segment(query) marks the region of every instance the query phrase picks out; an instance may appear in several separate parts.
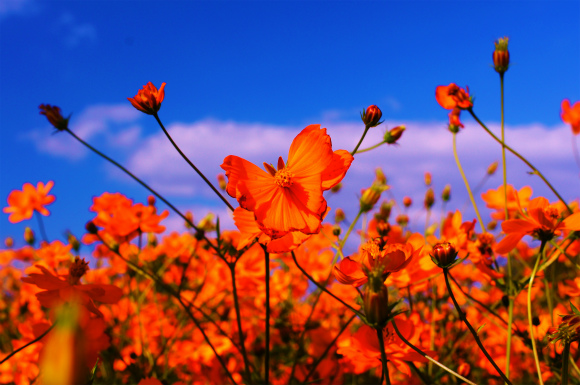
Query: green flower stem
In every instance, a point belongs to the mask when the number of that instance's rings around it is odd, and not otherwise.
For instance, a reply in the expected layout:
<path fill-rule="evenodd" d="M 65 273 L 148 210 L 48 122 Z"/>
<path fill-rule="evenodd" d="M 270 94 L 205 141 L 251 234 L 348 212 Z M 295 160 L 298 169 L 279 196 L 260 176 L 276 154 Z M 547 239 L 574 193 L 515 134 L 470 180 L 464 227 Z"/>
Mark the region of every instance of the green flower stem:
<path fill-rule="evenodd" d="M 570 213 L 574 213 L 567 203 L 555 189 L 548 181 L 541 172 L 530 163 L 526 158 L 521 155 L 516 151 L 506 144 L 494 134 L 485 125 L 475 114 L 471 108 L 467 109 L 467 110 L 486 132 L 492 136 L 497 142 L 503 146 L 514 155 L 524 162 L 524 163 L 533 170 L 532 174 L 538 175 L 544 182 L 548 187 L 567 208 Z"/>
<path fill-rule="evenodd" d="M 539 358 L 534 335 L 534 331 L 532 311 L 531 304 L 531 294 L 534 278 L 537 273 L 540 261 L 543 255 L 546 242 L 542 241 L 538 255 L 532 272 L 529 280 L 527 298 L 527 308 L 529 327 L 529 332 L 532 345 L 533 352 L 535 364 L 538 374 L 539 380 L 539 384 L 543 385 L 542 373 L 540 366 Z"/>
<path fill-rule="evenodd" d="M 232 284 L 232 288 L 233 292 L 235 309 L 236 313 L 238 328 L 239 343 L 244 362 L 246 378 L 249 383 L 252 384 L 252 380 L 250 371 L 249 362 L 244 342 L 244 335 L 242 325 L 240 308 L 239 301 L 236 284 L 235 267 L 235 263 L 228 264 L 230 269 Z"/>
<path fill-rule="evenodd" d="M 474 208 L 476 215 L 481 227 L 483 233 L 487 232 L 486 231 L 485 227 L 483 222 L 473 195 L 469 185 L 469 183 L 464 172 L 458 157 L 457 151 L 456 138 L 457 134 L 453 132 L 453 152 L 456 163 L 462 177 L 472 204 Z"/>
<path fill-rule="evenodd" d="M 386 355 L 382 328 L 378 327 L 377 326 L 376 330 L 380 348 L 381 355 L 381 359 L 383 371 L 383 374 L 385 378 L 386 382 L 387 385 L 391 385 L 390 379 L 389 372 L 387 364 L 387 357 Z"/>
<path fill-rule="evenodd" d="M 301 267 L 296 258 L 294 251 L 291 251 L 291 254 L 296 265 L 303 274 L 313 283 L 321 290 L 328 294 L 335 299 L 341 303 L 350 310 L 364 320 L 365 316 L 331 292 L 322 285 L 315 280 Z"/>
<path fill-rule="evenodd" d="M 497 372 L 508 385 L 512 385 L 511 381 L 509 380 L 497 365 L 493 359 L 489 354 L 483 345 L 476 331 L 469 322 L 466 317 L 464 312 L 462 311 L 453 294 L 449 280 L 449 271 L 445 268 L 443 271 L 447 288 L 450 296 L 459 315 L 459 318 L 463 321 L 470 331 L 479 347 L 489 361 Z"/>
<path fill-rule="evenodd" d="M 511 256 L 509 252 L 506 256 L 507 262 L 507 272 L 508 308 L 508 323 L 506 347 L 506 376 L 509 377 L 510 373 L 511 348 L 512 340 L 513 308 L 514 304 L 512 275 Z M 507 189 L 507 168 L 506 157 L 505 134 L 504 96 L 504 78 L 505 72 L 499 72 L 500 80 L 501 106 L 501 130 L 502 152 L 503 179 L 504 195 L 504 210 L 505 220 L 509 219 Z"/>
<path fill-rule="evenodd" d="M 189 159 L 181 150 L 173 140 L 165 128 L 160 119 L 157 113 L 153 115 L 167 137 L 173 146 L 187 163 L 188 163 L 205 182 L 219 197 L 233 213 L 234 208 L 225 198 L 205 176 Z"/>
<path fill-rule="evenodd" d="M 577 164 L 580 168 L 580 157 L 578 149 L 577 140 L 577 135 L 575 135 L 572 131 L 572 139 L 573 153 Z"/>
<path fill-rule="evenodd" d="M 383 141 L 379 143 L 368 148 L 356 151 L 355 155 L 356 154 L 357 154 L 369 151 L 379 147 L 387 142 Z"/>
<path fill-rule="evenodd" d="M 56 324 L 56 322 L 55 322 L 43 333 L 36 338 L 24 345 L 16 349 L 9 354 L 1 361 L 0 360 L 0 365 L 7 361 L 8 360 L 16 354 L 21 351 L 39 341 L 43 338 L 53 329 Z"/>
<path fill-rule="evenodd" d="M 269 383 L 269 369 L 270 329 L 270 275 L 269 254 L 267 251 L 266 246 L 261 245 L 265 255 L 265 274 L 266 306 L 265 335 L 265 384 L 268 385 Z"/>
<path fill-rule="evenodd" d="M 467 379 L 446 366 L 437 361 L 429 356 L 406 339 L 404 337 L 397 328 L 396 323 L 392 318 L 391 323 L 396 333 L 401 340 L 412 349 L 419 354 L 431 362 L 440 367 L 454 376 L 462 380 L 467 384 L 472 385 L 477 385 Z"/>
<path fill-rule="evenodd" d="M 35 214 L 37 218 L 40 231 L 42 237 L 44 241 L 48 243 L 48 239 L 45 228 L 43 220 L 41 214 L 37 211 L 35 209 Z"/>
<path fill-rule="evenodd" d="M 108 161 L 124 172 L 158 198 L 168 206 L 196 231 L 201 230 L 179 210 L 166 199 L 156 191 L 120 164 L 95 148 L 76 135 L 68 128 L 63 131 L 65 131 L 75 138 L 79 142 L 104 159 Z M 215 250 L 217 251 L 216 246 L 211 243 L 204 234 L 204 238 L 209 245 Z"/>
<path fill-rule="evenodd" d="M 306 376 L 302 382 L 302 384 L 307 384 L 309 379 L 315 372 L 317 367 L 327 354 L 334 345 L 340 336 L 346 329 L 355 318 L 357 315 L 355 314 L 346 322 L 331 343 L 327 346 L 325 350 L 322 354 L 315 362 L 309 372 Z"/>
<path fill-rule="evenodd" d="M 568 383 L 569 373 L 570 351 L 570 347 L 571 343 L 569 341 L 565 343 L 564 348 L 562 354 L 562 368 L 561 377 L 562 375 L 561 385 L 567 385 Z"/>
<path fill-rule="evenodd" d="M 361 211 L 363 210 L 359 210 L 359 211 L 349 227 L 344 237 L 339 243 L 340 248 L 344 247 L 345 244 L 350 234 L 354 228 L 360 217 L 363 212 Z"/>
<path fill-rule="evenodd" d="M 358 143 L 354 149 L 350 154 L 352 155 L 356 154 L 358 149 L 362 143 L 370 127 L 369 126 L 365 126 L 365 129 L 362 136 L 361 137 Z"/>

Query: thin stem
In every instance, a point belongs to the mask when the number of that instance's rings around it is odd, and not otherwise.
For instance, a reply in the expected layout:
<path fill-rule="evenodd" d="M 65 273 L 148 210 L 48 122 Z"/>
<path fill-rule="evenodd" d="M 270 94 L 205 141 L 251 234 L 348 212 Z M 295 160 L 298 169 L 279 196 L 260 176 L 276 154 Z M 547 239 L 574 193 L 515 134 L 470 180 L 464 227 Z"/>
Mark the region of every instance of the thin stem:
<path fill-rule="evenodd" d="M 383 374 L 386 380 L 386 385 L 390 385 L 390 378 L 387 363 L 387 358 L 385 350 L 382 327 L 381 329 L 379 326 L 376 330 L 380 348 L 381 354 L 381 358 L 383 370 Z"/>
<path fill-rule="evenodd" d="M 577 164 L 580 168 L 580 157 L 578 149 L 577 138 L 577 137 L 572 131 L 572 139 L 573 153 Z"/>
<path fill-rule="evenodd" d="M 464 312 L 462 311 L 453 294 L 450 283 L 448 278 L 449 274 L 448 269 L 443 269 L 446 285 L 450 296 L 459 315 L 459 317 L 466 325 L 470 331 L 479 347 L 489 361 L 498 373 L 507 384 L 511 385 L 511 382 L 505 375 L 497 365 L 493 359 L 489 354 L 483 345 L 476 331 L 469 322 L 466 317 Z"/>
<path fill-rule="evenodd" d="M 302 383 L 304 384 L 307 383 L 309 378 L 313 375 L 316 370 L 316 369 L 320 363 L 328 353 L 332 347 L 336 342 L 340 336 L 346 329 L 355 318 L 357 315 L 355 314 L 345 323 L 339 332 L 327 347 L 320 357 L 316 360 L 309 372 L 304 379 Z"/>
<path fill-rule="evenodd" d="M 365 126 L 365 129 L 362 136 L 361 137 L 358 143 L 354 149 L 351 153 L 351 155 L 353 155 L 355 154 L 362 143 L 370 127 L 369 126 Z"/>
<path fill-rule="evenodd" d="M 269 366 L 270 332 L 270 277 L 269 254 L 267 251 L 265 246 L 262 246 L 265 256 L 265 267 L 266 305 L 266 313 L 265 336 L 265 384 L 268 385 L 269 381 Z"/>
<path fill-rule="evenodd" d="M 334 298 L 357 315 L 363 319 L 365 319 L 363 314 L 355 309 L 351 306 L 346 303 L 341 299 L 327 289 L 315 280 L 301 267 L 296 258 L 294 251 L 291 251 L 291 254 L 296 265 L 303 274 L 313 283 L 320 289 L 328 294 Z"/>
<path fill-rule="evenodd" d="M 38 211 L 35 211 L 36 216 L 37 218 L 40 231 L 42 237 L 44 241 L 48 243 L 48 239 L 43 221 L 41 215 Z"/>
<path fill-rule="evenodd" d="M 13 356 L 19 352 L 39 341 L 43 338 L 53 329 L 56 324 L 56 322 L 55 322 L 43 333 L 33 340 L 13 351 L 0 361 L 0 365 L 2 364 L 8 360 Z"/>
<path fill-rule="evenodd" d="M 240 308 L 239 304 L 239 300 L 236 286 L 235 267 L 235 263 L 231 263 L 233 264 L 229 264 L 231 274 L 233 295 L 238 327 L 239 342 L 244 362 L 245 367 L 246 377 L 250 384 L 252 384 L 251 373 L 250 374 L 249 362 L 247 354 L 245 347 L 244 340 L 245 340 L 242 325 Z"/>
<path fill-rule="evenodd" d="M 189 159 L 181 150 L 174 141 L 165 128 L 160 119 L 157 113 L 153 114 L 158 123 L 169 140 L 173 146 L 187 163 L 188 163 L 205 182 L 219 197 L 227 206 L 231 211 L 235 211 L 233 207 L 225 198 L 205 176 Z"/>
<path fill-rule="evenodd" d="M 391 323 L 396 333 L 401 340 L 408 346 L 416 352 L 431 362 L 435 364 L 456 377 L 460 379 L 466 383 L 472 385 L 477 385 L 464 377 L 432 358 L 425 353 L 423 351 L 416 347 L 403 336 L 397 328 L 394 318 Z"/>
<path fill-rule="evenodd" d="M 470 199 L 483 232 L 485 234 L 486 230 L 483 222 L 473 195 L 469 185 L 469 183 L 464 172 L 458 157 L 457 151 L 456 138 L 457 133 L 453 133 L 453 152 L 456 163 L 462 177 L 468 193 Z"/>
<path fill-rule="evenodd" d="M 368 148 L 356 151 L 355 155 L 356 154 L 357 154 L 369 151 L 379 147 L 387 142 L 383 141 L 379 143 Z"/>
<path fill-rule="evenodd" d="M 564 344 L 564 348 L 562 354 L 562 368 L 561 377 L 562 375 L 561 385 L 566 385 L 568 384 L 569 372 L 570 350 L 570 345 L 572 344 L 568 341 Z"/>
<path fill-rule="evenodd" d="M 539 381 L 540 385 L 543 385 L 542 373 L 541 371 L 538 353 L 535 340 L 534 333 L 533 319 L 531 305 L 531 293 L 534 279 L 536 274 L 538 270 L 539 263 L 543 255 L 546 242 L 542 241 L 537 259 L 536 260 L 533 270 L 531 274 L 528 286 L 527 304 L 527 308 L 529 327 L 530 338 L 531 340 L 534 358 L 536 368 L 538 373 Z"/>
<path fill-rule="evenodd" d="M 468 110 L 472 116 L 480 125 L 489 134 L 499 143 L 503 146 L 514 155 L 524 162 L 524 163 L 533 170 L 532 174 L 538 175 L 550 189 L 567 208 L 571 215 L 573 212 L 566 202 L 561 196 L 538 169 L 533 166 L 526 158 L 521 155 L 516 151 L 506 144 L 494 134 L 485 125 L 475 114 L 471 108 L 466 110 Z"/>
<path fill-rule="evenodd" d="M 345 244 L 350 234 L 354 228 L 360 217 L 362 213 L 362 210 L 359 210 L 359 211 L 349 227 L 344 237 L 339 243 L 340 248 L 344 247 Z"/>

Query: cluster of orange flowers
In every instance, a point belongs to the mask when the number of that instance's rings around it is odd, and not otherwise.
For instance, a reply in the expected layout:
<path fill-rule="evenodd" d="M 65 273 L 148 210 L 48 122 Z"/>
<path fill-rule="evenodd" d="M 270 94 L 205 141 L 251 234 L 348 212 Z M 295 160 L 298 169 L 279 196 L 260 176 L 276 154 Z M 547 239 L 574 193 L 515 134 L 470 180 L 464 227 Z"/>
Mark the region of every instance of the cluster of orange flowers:
<path fill-rule="evenodd" d="M 361 114 L 365 130 L 354 151 L 333 150 L 330 135 L 318 125 L 307 126 L 292 141 L 286 162 L 281 156 L 275 166 L 264 162 L 263 169 L 235 155 L 227 156 L 221 166 L 226 173 L 218 178 L 220 189 L 239 203 L 236 208 L 203 176 L 231 210 L 237 230 L 225 231 L 209 217 L 197 222 L 154 193 L 184 220 L 183 231 L 167 232 L 163 222 L 170 212 L 157 209 L 159 200 L 152 196 L 144 203 L 136 203 L 120 193 L 105 193 L 94 199 L 83 237 L 37 242 L 32 230 L 27 230 L 25 247 L 15 248 L 11 239 L 0 253 L 2 292 L 0 300 L 0 384 L 128 384 L 151 385 L 200 384 L 334 384 L 339 383 L 440 384 L 567 383 L 570 377 L 580 379 L 580 353 L 575 343 L 580 339 L 580 313 L 572 304 L 580 293 L 577 259 L 580 252 L 580 211 L 577 202 L 559 201 L 534 196 L 531 187 L 516 188 L 506 183 L 481 195 L 494 220 L 477 232 L 477 221 L 453 210 L 423 232 L 414 231 L 407 214 L 413 200 L 380 200 L 390 186 L 380 168 L 371 187 L 362 190 L 357 218 L 347 220 L 343 209 L 334 209 L 334 220 L 325 222 L 331 212 L 323 193 L 338 190 L 368 130 L 381 124 L 381 109 L 373 105 Z M 10 194 L 5 212 L 13 223 L 30 219 L 35 212 L 47 216 L 53 182 L 26 185 Z M 466 109 L 478 121 L 469 91 L 453 84 L 436 88 L 436 101 L 450 113 L 449 129 L 456 135 L 463 126 L 458 116 Z M 164 82 L 159 90 L 150 82 L 130 102 L 139 110 L 156 118 L 163 129 L 158 113 L 165 95 Z M 506 38 L 498 40 L 493 56 L 495 69 L 502 78 L 510 65 Z M 580 102 L 571 107 L 567 99 L 562 104 L 562 121 L 571 124 L 574 135 L 580 133 Z M 41 105 L 41 112 L 58 131 L 72 133 L 57 106 Z M 430 174 L 426 174 L 425 211 L 434 212 L 436 202 Z M 344 256 L 346 239 L 357 233 L 361 240 L 357 252 Z M 387 132 L 381 145 L 398 142 L 405 128 L 401 126 Z M 442 190 L 443 205 L 451 199 L 449 186 Z M 358 220 L 370 214 L 367 225 L 360 227 Z"/>

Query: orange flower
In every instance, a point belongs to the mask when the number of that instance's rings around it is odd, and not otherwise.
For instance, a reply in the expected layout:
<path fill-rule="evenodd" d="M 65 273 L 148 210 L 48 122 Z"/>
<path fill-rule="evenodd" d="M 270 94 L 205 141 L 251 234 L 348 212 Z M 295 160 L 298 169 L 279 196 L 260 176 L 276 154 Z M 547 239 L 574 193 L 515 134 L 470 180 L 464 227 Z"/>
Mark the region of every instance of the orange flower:
<path fill-rule="evenodd" d="M 571 230 L 576 231 L 580 230 L 580 212 L 575 213 L 560 221 L 561 213 L 554 205 L 550 205 L 547 199 L 543 197 L 539 197 L 534 199 L 530 202 L 527 214 L 522 212 L 522 219 L 513 219 L 507 220 L 502 223 L 502 229 L 507 235 L 497 244 L 495 251 L 500 254 L 505 254 L 512 250 L 525 235 L 530 235 L 539 238 L 540 240 L 547 241 L 560 234 L 561 230 Z"/>
<path fill-rule="evenodd" d="M 68 122 L 70 117 L 65 119 L 62 115 L 60 107 L 42 104 L 39 106 L 40 114 L 45 115 L 50 123 L 58 130 L 60 131 L 68 129 Z"/>
<path fill-rule="evenodd" d="M 264 163 L 265 172 L 255 165 L 239 157 L 231 155 L 225 158 L 221 166 L 226 172 L 228 179 L 226 190 L 229 195 L 237 199 L 241 207 L 254 213 L 256 221 L 264 233 L 272 238 L 280 238 L 290 232 L 297 231 L 307 234 L 318 233 L 323 217 L 327 210 L 327 204 L 322 193 L 339 183 L 343 178 L 354 158 L 345 150 L 332 151 L 331 139 L 320 125 L 309 125 L 292 142 L 289 152 L 287 165 L 280 156 L 276 169 L 271 165 Z"/>
<path fill-rule="evenodd" d="M 54 181 L 49 181 L 46 185 L 39 181 L 36 188 L 30 183 L 24 183 L 22 191 L 15 190 L 10 193 L 7 200 L 9 206 L 4 208 L 3 211 L 10 214 L 9 219 L 10 223 L 17 223 L 32 217 L 34 210 L 45 216 L 49 216 L 49 212 L 44 206 L 52 203 L 56 198 L 52 195 L 48 195 L 49 192 L 54 185 Z"/>
<path fill-rule="evenodd" d="M 93 302 L 93 300 L 105 303 L 112 304 L 117 303 L 122 295 L 122 290 L 113 285 L 103 284 L 88 284 L 84 285 L 80 283 L 80 278 L 85 274 L 88 269 L 88 263 L 78 257 L 75 260 L 70 266 L 68 275 L 63 277 L 59 277 L 53 274 L 47 269 L 40 265 L 34 265 L 43 273 L 29 273 L 29 276 L 20 279 L 24 282 L 32 284 L 46 291 L 37 292 L 36 296 L 42 306 L 49 308 L 56 306 L 71 299 L 77 300 L 91 312 L 100 317 L 104 316 L 97 308 Z"/>
<path fill-rule="evenodd" d="M 166 84 L 164 81 L 159 89 L 159 90 L 154 86 L 152 82 L 150 82 L 142 88 L 134 98 L 127 98 L 135 108 L 147 114 L 152 115 L 156 115 L 159 110 L 164 99 L 164 88 Z"/>
<path fill-rule="evenodd" d="M 457 107 L 456 107 L 448 114 L 449 118 L 449 130 L 452 132 L 458 132 L 460 127 L 461 128 L 465 128 L 461 121 L 460 119 L 460 115 L 461 109 Z"/>
<path fill-rule="evenodd" d="M 513 186 L 508 184 L 507 187 L 507 205 L 509 218 L 513 217 L 517 214 L 518 210 L 522 208 L 524 209 L 528 207 L 532 191 L 531 187 L 527 186 L 522 187 L 518 192 Z M 506 220 L 504 211 L 505 201 L 504 187 L 501 185 L 495 190 L 491 189 L 481 195 L 488 208 L 497 210 L 491 214 L 492 219 Z"/>
<path fill-rule="evenodd" d="M 454 83 L 452 83 L 447 86 L 438 86 L 436 89 L 436 99 L 441 106 L 446 109 L 451 110 L 457 107 L 461 109 L 470 109 L 473 105 L 472 99 L 469 95 L 469 89 L 467 88 L 465 90 L 459 87 Z"/>
<path fill-rule="evenodd" d="M 562 101 L 561 107 L 562 109 L 561 115 L 561 119 L 566 123 L 571 124 L 574 135 L 580 134 L 580 101 L 575 103 L 571 108 L 570 104 L 570 100 L 566 99 Z"/>

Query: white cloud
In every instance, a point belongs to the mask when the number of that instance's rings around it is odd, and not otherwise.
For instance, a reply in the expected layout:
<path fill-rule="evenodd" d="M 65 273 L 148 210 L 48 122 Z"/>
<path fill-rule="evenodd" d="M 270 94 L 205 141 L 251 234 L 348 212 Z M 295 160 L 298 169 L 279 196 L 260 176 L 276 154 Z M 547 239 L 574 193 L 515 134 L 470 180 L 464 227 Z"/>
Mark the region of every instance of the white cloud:
<path fill-rule="evenodd" d="M 96 27 L 89 23 L 81 23 L 77 22 L 74 16 L 69 13 L 64 13 L 57 22 L 56 28 L 58 32 L 63 38 L 64 44 L 70 48 L 74 48 L 84 42 L 94 43 L 97 39 Z"/>
<path fill-rule="evenodd" d="M 34 0 L 0 0 L 0 20 L 9 16 L 18 15 L 28 14 L 38 11 L 38 6 Z"/>

